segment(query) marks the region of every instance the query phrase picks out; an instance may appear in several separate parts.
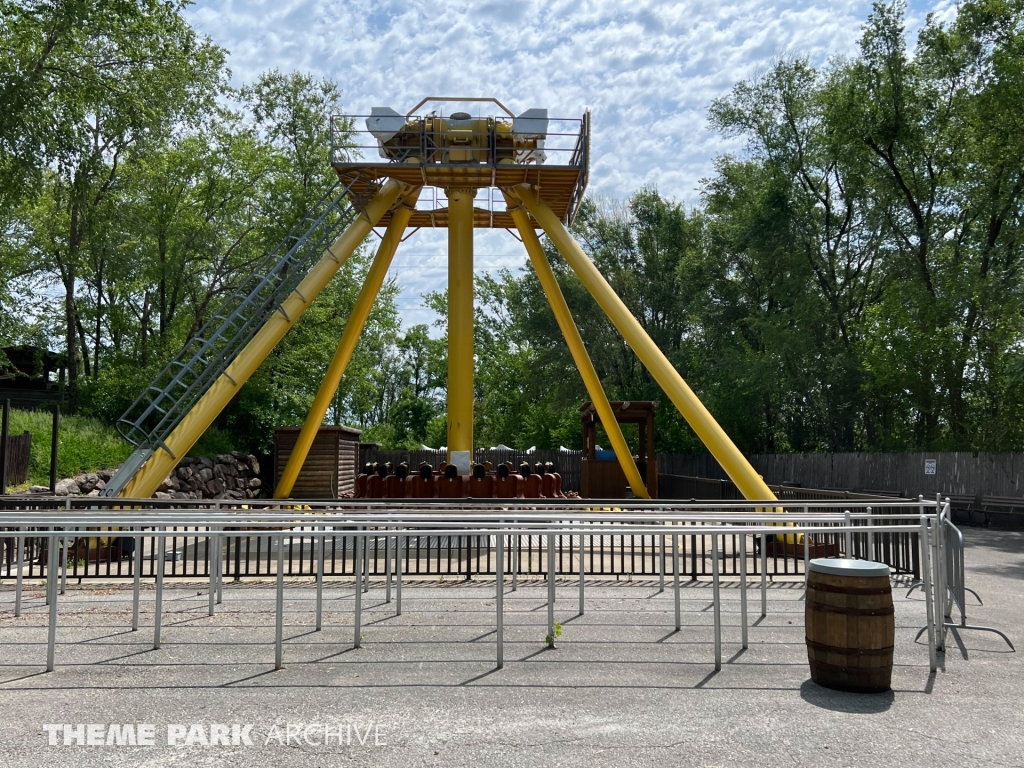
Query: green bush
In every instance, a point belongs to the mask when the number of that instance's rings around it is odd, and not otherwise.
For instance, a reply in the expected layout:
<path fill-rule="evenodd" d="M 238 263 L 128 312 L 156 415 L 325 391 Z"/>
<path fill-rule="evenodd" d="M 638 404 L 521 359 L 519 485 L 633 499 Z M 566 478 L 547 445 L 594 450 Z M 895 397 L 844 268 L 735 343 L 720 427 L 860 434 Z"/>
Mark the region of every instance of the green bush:
<path fill-rule="evenodd" d="M 61 416 L 58 446 L 57 475 L 60 479 L 82 473 L 117 468 L 130 454 L 133 448 L 112 428 L 91 416 Z M 49 470 L 52 424 L 52 414 L 44 411 L 25 411 L 12 409 L 10 428 L 11 434 L 19 434 L 26 430 L 32 433 L 32 443 L 28 485 L 47 485 L 49 481 Z"/>
<path fill-rule="evenodd" d="M 242 450 L 237 447 L 238 441 L 236 437 L 228 431 L 215 426 L 210 426 L 187 454 L 193 457 L 205 456 L 211 458 L 221 454 L 226 454 L 236 450 Z"/>

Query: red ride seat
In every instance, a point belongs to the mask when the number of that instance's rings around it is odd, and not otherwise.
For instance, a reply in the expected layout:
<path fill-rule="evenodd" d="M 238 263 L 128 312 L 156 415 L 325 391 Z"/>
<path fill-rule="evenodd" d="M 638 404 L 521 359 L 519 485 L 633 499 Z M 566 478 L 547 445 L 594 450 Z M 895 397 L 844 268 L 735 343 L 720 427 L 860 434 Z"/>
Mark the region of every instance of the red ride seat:
<path fill-rule="evenodd" d="M 474 498 L 493 498 L 495 494 L 495 478 L 488 476 L 480 478 L 469 478 L 467 482 L 468 487 L 466 490 L 466 496 Z"/>
<path fill-rule="evenodd" d="M 555 477 L 551 474 L 545 472 L 541 479 L 542 481 L 542 493 L 545 498 L 553 498 L 557 496 L 556 489 L 556 484 Z"/>
<path fill-rule="evenodd" d="M 523 498 L 544 498 L 541 478 L 535 474 L 531 474 L 530 476 L 525 478 L 523 493 Z"/>
<path fill-rule="evenodd" d="M 417 475 L 410 476 L 406 482 L 408 491 L 407 496 L 410 498 L 433 498 L 437 496 L 436 485 L 436 479 L 430 466 L 424 463 L 421 467 Z"/>
<path fill-rule="evenodd" d="M 383 478 L 378 474 L 374 474 L 367 477 L 366 490 L 366 498 L 372 498 L 377 499 L 382 498 L 383 488 Z"/>
<path fill-rule="evenodd" d="M 522 493 L 523 498 L 543 498 L 542 485 L 542 479 L 539 475 L 534 474 L 529 464 L 523 463 L 520 467 L 520 474 L 523 476 Z"/>
<path fill-rule="evenodd" d="M 498 468 L 498 474 L 495 480 L 495 497 L 500 498 L 510 499 L 520 497 L 522 480 L 521 476 L 511 473 L 510 468 L 507 464 L 501 464 Z"/>
<path fill-rule="evenodd" d="M 484 465 L 478 464 L 474 466 L 473 477 L 467 479 L 465 483 L 466 496 L 476 498 L 493 498 L 495 490 L 495 483 L 494 478 L 487 475 Z"/>
<path fill-rule="evenodd" d="M 565 495 L 562 490 L 562 479 L 559 473 L 551 473 L 554 478 L 555 496 L 559 498 L 565 498 Z"/>
<path fill-rule="evenodd" d="M 383 496 L 386 498 L 405 498 L 407 493 L 407 486 L 404 472 L 400 476 L 397 472 L 395 475 L 389 475 L 384 481 Z"/>
<path fill-rule="evenodd" d="M 457 467 L 453 465 L 446 465 L 444 476 L 437 479 L 437 494 L 438 498 L 460 498 L 464 497 L 464 479 L 458 475 Z"/>

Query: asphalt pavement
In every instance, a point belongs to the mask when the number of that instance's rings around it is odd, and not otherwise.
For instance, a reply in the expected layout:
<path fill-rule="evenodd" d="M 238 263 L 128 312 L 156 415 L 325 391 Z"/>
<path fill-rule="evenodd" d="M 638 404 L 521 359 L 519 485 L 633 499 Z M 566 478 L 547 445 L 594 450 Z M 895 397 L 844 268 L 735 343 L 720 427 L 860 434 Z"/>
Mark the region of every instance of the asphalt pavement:
<path fill-rule="evenodd" d="M 153 650 L 153 587 L 144 588 L 140 631 L 131 633 L 131 584 L 70 585 L 60 600 L 55 672 L 46 673 L 46 609 L 39 581 L 26 584 L 23 616 L 13 617 L 13 581 L 5 579 L 0 592 L 0 765 L 21 766 L 222 766 L 731 766 L 1024 766 L 1024 658 L 991 632 L 950 631 L 937 675 L 929 675 L 927 646 L 914 638 L 925 619 L 925 601 L 901 579 L 894 584 L 897 631 L 892 693 L 868 695 L 830 691 L 811 683 L 803 639 L 803 580 L 770 583 L 766 616 L 760 617 L 760 585 L 752 579 L 748 593 L 749 649 L 741 649 L 739 584 L 723 582 L 723 670 L 715 673 L 710 583 L 686 582 L 681 586 L 682 630 L 675 632 L 671 583 L 660 593 L 657 580 L 588 580 L 584 615 L 579 615 L 577 582 L 558 582 L 555 648 L 547 648 L 546 585 L 536 580 L 504 585 L 504 669 L 495 669 L 495 582 L 406 581 L 401 617 L 377 580 L 363 597 L 362 647 L 353 649 L 353 584 L 330 581 L 325 588 L 323 631 L 314 631 L 314 586 L 308 581 L 289 581 L 285 588 L 284 669 L 274 670 L 274 584 L 225 584 L 223 603 L 210 618 L 206 583 L 166 582 L 160 650 Z M 965 529 L 967 581 L 985 603 L 968 602 L 969 622 L 1002 628 L 1019 646 L 1024 644 L 1024 533 Z"/>

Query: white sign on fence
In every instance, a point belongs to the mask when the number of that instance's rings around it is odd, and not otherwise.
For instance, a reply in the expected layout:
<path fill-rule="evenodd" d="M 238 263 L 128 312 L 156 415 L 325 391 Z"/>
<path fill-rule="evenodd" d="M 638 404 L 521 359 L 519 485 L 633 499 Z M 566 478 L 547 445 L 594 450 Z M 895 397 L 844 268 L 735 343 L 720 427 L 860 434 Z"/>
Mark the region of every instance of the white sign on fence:
<path fill-rule="evenodd" d="M 937 459 L 925 459 L 925 464 L 924 475 L 936 475 L 937 463 Z"/>

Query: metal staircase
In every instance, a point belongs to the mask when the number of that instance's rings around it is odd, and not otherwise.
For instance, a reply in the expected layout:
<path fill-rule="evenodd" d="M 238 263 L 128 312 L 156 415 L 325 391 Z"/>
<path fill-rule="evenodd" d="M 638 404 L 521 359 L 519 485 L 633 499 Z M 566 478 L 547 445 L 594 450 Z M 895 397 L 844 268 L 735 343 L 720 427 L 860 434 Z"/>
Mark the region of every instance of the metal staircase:
<path fill-rule="evenodd" d="M 280 243 L 221 305 L 199 331 L 150 383 L 118 421 L 117 427 L 122 436 L 137 448 L 110 480 L 103 492 L 103 496 L 117 496 L 159 446 L 173 455 L 164 442 L 179 423 L 276 311 L 284 312 L 281 305 L 362 208 L 363 200 L 346 201 L 354 181 L 347 185 L 335 184 Z M 372 185 L 363 194 L 375 192 Z"/>

